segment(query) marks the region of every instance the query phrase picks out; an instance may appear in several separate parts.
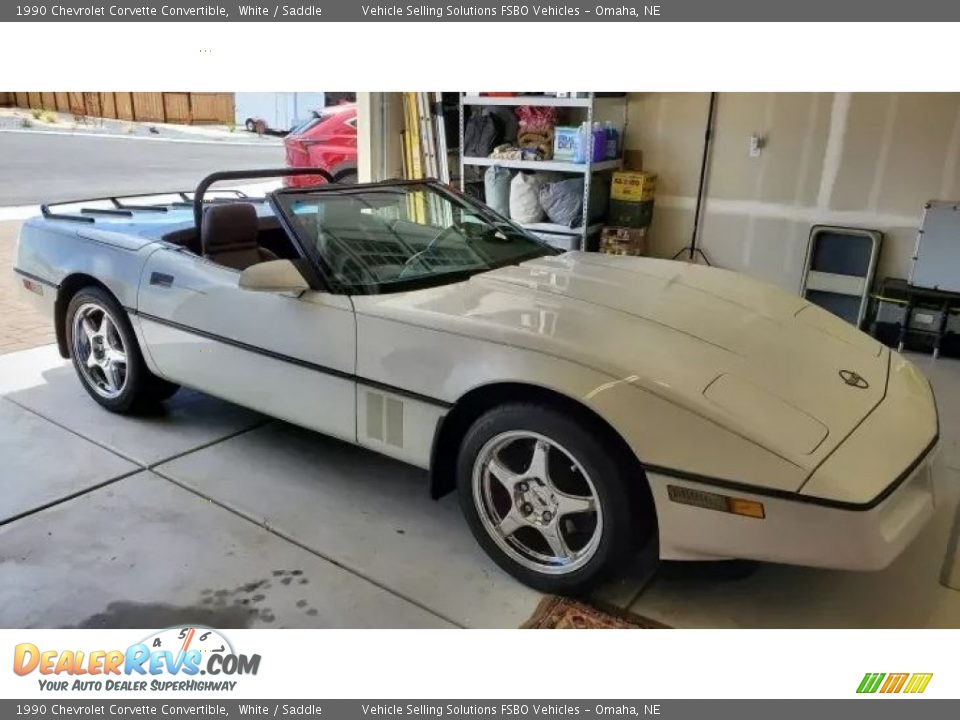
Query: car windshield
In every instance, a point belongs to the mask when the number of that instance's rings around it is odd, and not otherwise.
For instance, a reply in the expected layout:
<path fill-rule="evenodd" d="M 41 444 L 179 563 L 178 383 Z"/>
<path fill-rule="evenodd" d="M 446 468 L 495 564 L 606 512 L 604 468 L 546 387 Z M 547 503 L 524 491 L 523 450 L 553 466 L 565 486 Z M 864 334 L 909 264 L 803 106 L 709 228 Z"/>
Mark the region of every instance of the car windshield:
<path fill-rule="evenodd" d="M 414 183 L 337 189 L 278 192 L 275 197 L 281 211 L 288 219 L 301 244 L 321 265 L 342 291 L 354 294 L 387 293 L 459 281 L 474 274 L 558 252 L 483 206 L 467 201 L 435 185 Z"/>
<path fill-rule="evenodd" d="M 298 123 L 289 131 L 289 135 L 294 136 L 301 135 L 312 129 L 326 120 L 332 115 L 323 112 L 312 111 L 309 117 Z"/>

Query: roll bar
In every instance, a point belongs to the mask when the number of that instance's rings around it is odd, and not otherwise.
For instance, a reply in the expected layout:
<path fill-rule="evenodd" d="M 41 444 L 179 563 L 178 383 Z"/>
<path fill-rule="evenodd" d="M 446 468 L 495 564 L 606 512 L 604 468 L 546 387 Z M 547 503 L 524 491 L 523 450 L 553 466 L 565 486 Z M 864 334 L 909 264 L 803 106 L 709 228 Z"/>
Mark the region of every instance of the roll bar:
<path fill-rule="evenodd" d="M 230 180 L 241 180 L 310 175 L 322 177 L 327 183 L 334 183 L 334 177 L 328 172 L 320 168 L 281 168 L 275 169 L 221 171 L 210 174 L 201 180 L 194 193 L 193 201 L 194 221 L 199 235 L 202 223 L 203 199 L 206 192 L 214 183 Z"/>

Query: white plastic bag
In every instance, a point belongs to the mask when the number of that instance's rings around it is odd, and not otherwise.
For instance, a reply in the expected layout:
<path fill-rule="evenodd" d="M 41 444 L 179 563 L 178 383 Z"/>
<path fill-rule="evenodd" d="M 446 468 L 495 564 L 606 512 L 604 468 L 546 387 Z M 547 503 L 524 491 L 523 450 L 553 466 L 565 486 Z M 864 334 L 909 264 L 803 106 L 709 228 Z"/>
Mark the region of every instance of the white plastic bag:
<path fill-rule="evenodd" d="M 539 200 L 539 191 L 542 181 L 534 174 L 528 174 L 520 172 L 514 177 L 510 185 L 510 218 L 519 223 L 532 223 L 541 221 L 545 216 Z"/>
<path fill-rule="evenodd" d="M 501 166 L 494 165 L 489 167 L 484 174 L 486 204 L 501 215 L 509 216 L 509 208 L 511 184 L 511 174 L 509 170 Z"/>

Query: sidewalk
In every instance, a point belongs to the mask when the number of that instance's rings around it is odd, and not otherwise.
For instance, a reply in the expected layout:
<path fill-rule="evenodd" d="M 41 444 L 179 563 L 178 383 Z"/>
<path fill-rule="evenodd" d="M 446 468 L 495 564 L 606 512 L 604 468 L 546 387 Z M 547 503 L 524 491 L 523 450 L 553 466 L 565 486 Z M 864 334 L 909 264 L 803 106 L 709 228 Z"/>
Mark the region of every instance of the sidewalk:
<path fill-rule="evenodd" d="M 51 318 L 41 316 L 28 304 L 20 298 L 19 279 L 12 271 L 16 238 L 20 225 L 17 221 L 0 221 L 0 355 L 12 352 L 49 344 L 56 341 Z"/>
<path fill-rule="evenodd" d="M 246 145 L 269 146 L 282 144 L 282 138 L 271 135 L 259 135 L 246 131 L 242 126 L 212 125 L 185 125 L 150 122 L 137 122 L 97 118 L 75 119 L 71 114 L 19 108 L 0 108 L 0 132 L 24 132 L 46 134 L 71 134 L 87 136 L 103 135 L 185 142 L 205 142 Z"/>

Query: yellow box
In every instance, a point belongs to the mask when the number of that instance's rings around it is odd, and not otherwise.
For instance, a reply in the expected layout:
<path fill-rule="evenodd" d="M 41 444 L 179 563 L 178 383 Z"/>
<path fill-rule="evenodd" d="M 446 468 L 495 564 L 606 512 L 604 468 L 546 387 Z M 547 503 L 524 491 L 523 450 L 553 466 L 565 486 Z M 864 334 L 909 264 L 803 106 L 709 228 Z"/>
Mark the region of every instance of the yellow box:
<path fill-rule="evenodd" d="M 610 199 L 631 202 L 641 202 L 653 199 L 657 180 L 656 174 L 643 171 L 615 171 L 612 178 Z"/>

